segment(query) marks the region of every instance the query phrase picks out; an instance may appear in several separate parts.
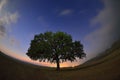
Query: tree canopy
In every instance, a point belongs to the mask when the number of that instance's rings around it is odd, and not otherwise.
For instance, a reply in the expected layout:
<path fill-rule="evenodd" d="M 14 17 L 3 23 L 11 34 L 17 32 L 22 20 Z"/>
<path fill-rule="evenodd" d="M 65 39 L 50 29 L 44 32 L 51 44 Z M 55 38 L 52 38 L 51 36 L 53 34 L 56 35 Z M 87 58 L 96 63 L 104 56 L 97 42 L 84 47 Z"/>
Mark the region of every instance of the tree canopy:
<path fill-rule="evenodd" d="M 84 53 L 83 46 L 80 42 L 81 41 L 73 41 L 71 35 L 68 34 L 64 32 L 55 32 L 57 33 L 49 32 L 44 32 L 46 33 L 41 33 L 37 35 L 35 35 L 33 40 L 31 40 L 30 46 L 27 53 L 26 54 L 33 60 L 39 60 L 40 62 L 43 61 L 43 62 L 47 61 L 52 63 L 56 63 L 57 65 L 57 70 L 60 70 L 60 62 L 64 62 L 69 61 L 73 62 L 74 61 L 78 58 L 81 59 L 87 55 Z"/>

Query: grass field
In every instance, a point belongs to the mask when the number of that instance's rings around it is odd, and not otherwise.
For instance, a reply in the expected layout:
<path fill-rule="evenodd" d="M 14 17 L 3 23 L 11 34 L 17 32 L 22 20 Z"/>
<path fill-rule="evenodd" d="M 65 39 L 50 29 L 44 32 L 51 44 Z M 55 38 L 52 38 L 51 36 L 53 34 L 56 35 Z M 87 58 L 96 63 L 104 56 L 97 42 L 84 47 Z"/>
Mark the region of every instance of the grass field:
<path fill-rule="evenodd" d="M 0 80 L 120 80 L 120 46 L 113 45 L 110 49 L 105 52 L 109 54 L 98 59 L 94 59 L 83 64 L 74 68 L 67 68 L 63 69 L 60 71 L 59 72 L 57 71 L 53 68 L 48 68 L 40 67 L 33 65 L 21 62 L 16 60 L 9 57 L 8 57 L 2 53 L 0 53 Z"/>

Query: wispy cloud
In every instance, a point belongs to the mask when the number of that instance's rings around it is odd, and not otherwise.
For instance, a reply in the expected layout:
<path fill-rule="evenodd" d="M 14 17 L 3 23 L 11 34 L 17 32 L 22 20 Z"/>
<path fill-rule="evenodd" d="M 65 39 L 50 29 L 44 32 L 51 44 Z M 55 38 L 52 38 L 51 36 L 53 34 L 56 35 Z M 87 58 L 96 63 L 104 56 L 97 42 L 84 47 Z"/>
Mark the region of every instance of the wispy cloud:
<path fill-rule="evenodd" d="M 16 23 L 18 19 L 19 15 L 18 16 L 18 12 L 14 12 L 16 13 L 6 13 L 1 17 L 0 18 L 0 36 L 4 37 L 6 35 L 7 31 L 10 31 L 7 29 L 11 29 L 6 26 L 9 25 L 13 23 Z"/>
<path fill-rule="evenodd" d="M 0 37 L 4 37 L 6 34 L 6 29 L 0 21 Z"/>
<path fill-rule="evenodd" d="M 5 36 L 6 29 L 5 28 L 3 24 L 4 23 L 0 21 L 0 37 Z M 6 0 L 0 0 L 0 15 L 1 13 L 3 9 L 3 8 L 7 2 Z M 1 18 L 0 17 L 0 19 L 1 19 Z"/>
<path fill-rule="evenodd" d="M 64 9 L 66 10 L 62 10 L 59 14 L 60 16 L 69 15 L 73 13 L 73 10 L 69 9 Z"/>
<path fill-rule="evenodd" d="M 13 13 L 9 12 L 10 11 L 5 11 L 4 7 L 7 5 L 8 1 L 9 0 L 1 0 L 0 3 L 0 15 L 1 13 L 0 18 L 0 37 L 6 37 L 4 36 L 8 33 L 6 32 L 10 30 L 7 29 L 11 29 L 6 26 L 9 25 L 13 23 L 16 23 L 18 19 L 19 15 L 17 11 Z M 4 11 L 4 15 L 3 13 Z"/>
<path fill-rule="evenodd" d="M 8 0 L 0 0 L 0 13 L 5 5 L 6 5 L 7 1 Z"/>
<path fill-rule="evenodd" d="M 100 28 L 87 35 L 85 38 L 86 42 L 89 42 L 87 43 L 91 46 L 90 50 L 91 49 L 93 53 L 99 53 L 99 52 L 104 50 L 110 46 L 115 40 L 120 39 L 120 22 L 119 24 L 120 18 L 120 8 L 119 10 L 120 4 L 119 6 L 120 1 L 118 0 L 104 0 L 104 7 L 105 5 L 104 9 L 99 12 L 97 16 L 94 17 L 91 21 L 92 26 L 96 26 L 94 25 L 99 24 L 101 25 Z"/>
<path fill-rule="evenodd" d="M 19 17 L 19 13 L 17 11 L 13 12 L 11 12 L 5 9 L 6 5 L 8 4 L 8 0 L 0 0 L 0 45 L 1 43 L 0 48 L 4 46 L 2 45 L 6 45 L 4 47 L 6 46 L 7 49 L 8 46 L 12 47 L 10 46 L 14 46 L 14 47 L 19 45 L 19 41 L 16 39 L 12 37 L 13 36 L 9 34 L 9 30 L 10 31 L 12 27 L 10 25 L 17 22 Z"/>
<path fill-rule="evenodd" d="M 0 16 L 0 22 L 4 25 L 8 25 L 12 23 L 16 23 L 18 19 L 19 15 L 18 16 L 18 12 L 10 13 L 6 12 L 1 18 Z"/>

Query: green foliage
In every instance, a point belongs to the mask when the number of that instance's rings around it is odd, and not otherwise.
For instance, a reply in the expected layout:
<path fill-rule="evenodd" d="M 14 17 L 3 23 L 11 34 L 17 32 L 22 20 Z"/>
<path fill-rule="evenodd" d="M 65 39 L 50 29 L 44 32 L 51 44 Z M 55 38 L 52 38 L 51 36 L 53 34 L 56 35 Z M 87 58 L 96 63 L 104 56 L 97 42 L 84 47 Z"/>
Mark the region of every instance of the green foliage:
<path fill-rule="evenodd" d="M 44 34 L 42 33 L 39 34 L 34 36 L 34 39 L 31 41 L 30 48 L 29 48 L 27 53 L 26 53 L 31 59 L 35 60 L 39 60 L 40 62 L 43 61 L 43 62 L 47 61 L 53 63 L 58 63 L 67 61 L 71 61 L 71 62 L 77 59 L 78 58 L 80 59 L 86 56 L 86 55 L 83 50 L 83 45 L 79 42 L 81 41 L 73 41 L 71 35 L 68 34 L 63 32 L 55 32 L 57 33 L 49 32 L 45 32 Z"/>

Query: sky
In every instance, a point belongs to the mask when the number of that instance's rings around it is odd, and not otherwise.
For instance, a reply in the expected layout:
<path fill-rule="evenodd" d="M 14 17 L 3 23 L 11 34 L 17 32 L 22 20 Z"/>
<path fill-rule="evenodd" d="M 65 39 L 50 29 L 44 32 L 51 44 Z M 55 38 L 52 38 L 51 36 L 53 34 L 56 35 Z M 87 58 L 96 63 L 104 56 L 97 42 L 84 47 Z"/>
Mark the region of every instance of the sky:
<path fill-rule="evenodd" d="M 84 51 L 87 55 L 88 56 L 84 59 L 77 62 L 69 63 L 71 62 L 66 62 L 61 64 L 61 67 L 75 66 L 84 62 L 96 56 L 100 53 L 106 49 L 110 47 L 113 42 L 120 38 L 120 22 L 119 24 L 120 18 L 120 8 L 119 10 L 120 5 L 120 1 L 118 0 L 0 0 L 0 51 L 4 52 L 4 53 L 17 59 L 39 65 L 46 66 L 54 67 L 57 65 L 44 62 L 32 61 L 26 54 L 27 51 L 30 46 L 30 43 L 33 38 L 35 34 L 43 33 L 47 31 L 53 31 L 51 32 L 61 31 L 65 32 L 71 35 L 74 41 L 75 40 L 81 41 L 81 42 L 84 46 Z"/>

